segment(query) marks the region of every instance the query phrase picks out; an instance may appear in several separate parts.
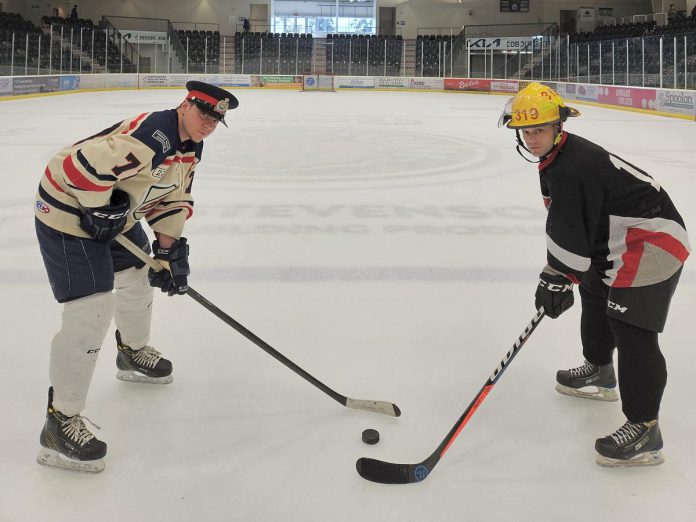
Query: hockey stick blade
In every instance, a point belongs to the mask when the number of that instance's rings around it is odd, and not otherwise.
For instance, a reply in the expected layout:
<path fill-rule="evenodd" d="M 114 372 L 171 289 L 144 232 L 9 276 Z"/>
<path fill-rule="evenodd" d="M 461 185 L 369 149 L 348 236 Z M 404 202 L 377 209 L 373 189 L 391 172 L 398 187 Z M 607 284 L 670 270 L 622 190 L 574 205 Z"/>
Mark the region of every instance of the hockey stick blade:
<path fill-rule="evenodd" d="M 374 412 L 397 417 L 401 416 L 401 412 L 397 405 L 386 401 L 379 401 L 363 400 L 347 398 L 345 405 L 347 408 Z"/>
<path fill-rule="evenodd" d="M 433 462 L 429 462 L 431 459 L 418 464 L 404 464 L 390 463 L 370 458 L 363 457 L 356 461 L 356 468 L 359 475 L 369 481 L 386 484 L 403 484 L 423 481 L 427 477 L 439 458 Z"/>
<path fill-rule="evenodd" d="M 332 389 L 307 372 L 216 306 L 190 286 L 186 294 L 250 341 L 314 386 L 347 408 L 369 411 L 396 417 L 401 415 L 400 409 L 393 403 L 382 401 L 356 400 L 341 394 Z M 120 233 L 115 240 L 134 255 L 153 269 L 157 271 L 164 269 L 160 263 Z"/>
<path fill-rule="evenodd" d="M 537 311 L 529 324 L 500 362 L 486 382 L 442 442 L 426 460 L 416 464 L 404 464 L 392 463 L 364 457 L 357 460 L 356 469 L 359 475 L 364 479 L 374 482 L 388 484 L 402 484 L 420 482 L 426 479 L 489 393 L 535 329 L 545 314 L 543 307 Z"/>

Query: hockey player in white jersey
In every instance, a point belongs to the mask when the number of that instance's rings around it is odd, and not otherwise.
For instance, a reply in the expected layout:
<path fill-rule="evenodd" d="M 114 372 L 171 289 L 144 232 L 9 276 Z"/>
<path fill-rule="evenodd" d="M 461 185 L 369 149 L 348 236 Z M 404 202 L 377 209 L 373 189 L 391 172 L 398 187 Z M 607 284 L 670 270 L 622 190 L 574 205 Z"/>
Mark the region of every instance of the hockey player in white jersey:
<path fill-rule="evenodd" d="M 49 369 L 50 383 L 46 421 L 40 436 L 41 449 L 37 461 L 43 465 L 93 473 L 103 471 L 107 445 L 95 437 L 82 416 L 98 354 L 113 318 L 116 324 L 117 376 L 120 380 L 166 384 L 172 382 L 172 363 L 149 344 L 153 287 L 171 295 L 184 294 L 187 290 L 189 244 L 183 234 L 184 224 L 193 213 L 192 185 L 196 168 L 202 157 L 203 142 L 225 118 L 226 112 L 239 106 L 237 99 L 226 90 L 201 82 L 187 82 L 188 95 L 176 109 L 145 113 L 118 123 L 57 153 L 49 162 L 40 183 L 34 204 L 37 238 L 55 299 L 62 304 L 62 325 L 52 341 Z M 156 273 L 113 240 L 121 233 L 150 253 L 149 241 L 141 225 L 143 218 L 156 236 L 153 244 L 154 256 L 167 269 Z"/>

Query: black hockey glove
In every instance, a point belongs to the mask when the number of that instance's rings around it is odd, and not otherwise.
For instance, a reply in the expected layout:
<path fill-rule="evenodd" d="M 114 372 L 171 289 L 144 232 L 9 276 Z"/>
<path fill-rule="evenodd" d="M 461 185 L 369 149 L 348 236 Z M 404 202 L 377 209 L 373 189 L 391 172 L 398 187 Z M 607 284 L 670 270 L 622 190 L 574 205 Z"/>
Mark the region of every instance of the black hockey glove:
<path fill-rule="evenodd" d="M 573 285 L 568 279 L 561 275 L 555 275 L 542 272 L 540 276 L 539 284 L 536 291 L 535 298 L 535 305 L 537 309 L 543 306 L 547 316 L 551 318 L 557 318 L 574 304 Z"/>
<path fill-rule="evenodd" d="M 122 231 L 126 224 L 129 210 L 129 197 L 127 193 L 118 189 L 113 189 L 109 204 L 101 207 L 93 208 L 83 208 L 80 223 L 80 227 L 94 239 L 99 242 L 107 243 L 111 241 Z"/>
<path fill-rule="evenodd" d="M 150 267 L 148 274 L 149 282 L 151 286 L 159 288 L 164 292 L 171 296 L 177 294 L 184 294 L 188 291 L 187 276 L 190 275 L 190 269 L 188 261 L 189 249 L 186 238 L 183 237 L 176 241 L 168 248 L 161 247 L 156 239 L 153 243 L 154 258 L 163 266 L 163 270 L 156 271 Z"/>

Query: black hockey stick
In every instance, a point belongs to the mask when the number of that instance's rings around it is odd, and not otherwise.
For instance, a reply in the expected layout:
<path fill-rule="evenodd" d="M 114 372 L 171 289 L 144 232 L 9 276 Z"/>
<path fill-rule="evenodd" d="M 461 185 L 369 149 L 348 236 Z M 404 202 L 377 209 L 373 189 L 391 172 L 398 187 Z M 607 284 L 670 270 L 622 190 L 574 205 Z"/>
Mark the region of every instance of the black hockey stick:
<path fill-rule="evenodd" d="M 460 418 L 435 451 L 425 460 L 416 464 L 403 464 L 391 463 L 364 457 L 357 460 L 356 465 L 357 470 L 361 477 L 374 482 L 389 484 L 399 484 L 419 482 L 427 478 L 433 469 L 451 445 L 488 394 L 544 316 L 545 312 L 542 306 L 537 312 L 529 324 L 512 347 L 506 354 Z"/>
<path fill-rule="evenodd" d="M 345 396 L 335 391 L 324 384 L 287 358 L 238 322 L 221 310 L 192 288 L 190 286 L 186 294 L 266 352 L 332 398 L 347 408 L 370 411 L 396 417 L 401 415 L 400 408 L 391 402 L 354 399 Z M 150 256 L 123 235 L 119 234 L 116 238 L 116 241 L 153 269 L 158 271 L 163 269 L 159 262 Z"/>

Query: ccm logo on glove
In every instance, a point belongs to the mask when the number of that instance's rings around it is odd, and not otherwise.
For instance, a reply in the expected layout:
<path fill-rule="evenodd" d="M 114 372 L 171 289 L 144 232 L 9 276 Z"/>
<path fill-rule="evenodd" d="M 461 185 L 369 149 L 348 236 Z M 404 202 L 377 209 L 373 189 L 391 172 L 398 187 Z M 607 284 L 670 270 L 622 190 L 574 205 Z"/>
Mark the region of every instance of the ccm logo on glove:
<path fill-rule="evenodd" d="M 535 296 L 535 305 L 538 310 L 542 305 L 546 313 L 551 318 L 556 318 L 569 308 L 574 304 L 573 285 L 571 281 L 561 275 L 556 275 L 543 272 L 542 271 Z"/>
<path fill-rule="evenodd" d="M 109 204 L 101 207 L 93 208 L 83 208 L 80 223 L 80 227 L 94 239 L 99 242 L 110 242 L 123 230 L 127 222 L 130 202 L 128 194 L 122 190 L 114 188 L 111 195 Z"/>

